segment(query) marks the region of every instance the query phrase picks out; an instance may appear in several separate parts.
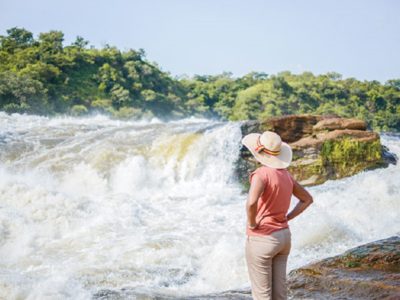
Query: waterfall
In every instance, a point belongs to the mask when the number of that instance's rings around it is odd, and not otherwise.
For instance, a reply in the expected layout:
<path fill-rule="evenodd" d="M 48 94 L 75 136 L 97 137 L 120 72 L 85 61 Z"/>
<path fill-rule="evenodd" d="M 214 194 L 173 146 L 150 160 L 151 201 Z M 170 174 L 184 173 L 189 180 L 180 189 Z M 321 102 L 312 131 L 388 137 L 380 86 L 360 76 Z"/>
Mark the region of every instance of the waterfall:
<path fill-rule="evenodd" d="M 100 290 L 120 291 L 125 289 L 138 294 L 153 295 L 158 294 L 178 297 L 245 288 L 249 286 L 244 257 L 246 195 L 235 178 L 235 164 L 239 157 L 241 134 L 239 123 L 190 118 L 178 121 L 164 122 L 155 119 L 150 121 L 116 121 L 104 116 L 96 116 L 84 118 L 56 117 L 52 118 L 0 113 L 0 298 L 13 299 L 87 299 Z M 365 172 L 352 177 L 326 183 L 309 189 L 314 197 L 314 203 L 306 212 L 289 223 L 293 240 L 288 270 L 320 258 L 336 254 L 362 243 L 398 234 L 400 179 L 399 165 Z M 400 156 L 400 136 L 384 135 L 381 141 Z M 293 199 L 291 207 L 298 201 Z"/>

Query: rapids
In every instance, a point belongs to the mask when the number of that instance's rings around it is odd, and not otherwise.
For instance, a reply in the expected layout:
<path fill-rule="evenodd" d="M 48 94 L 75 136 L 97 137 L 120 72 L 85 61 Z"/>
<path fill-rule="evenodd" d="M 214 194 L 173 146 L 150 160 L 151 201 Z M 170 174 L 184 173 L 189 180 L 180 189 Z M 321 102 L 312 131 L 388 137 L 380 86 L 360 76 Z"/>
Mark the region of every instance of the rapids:
<path fill-rule="evenodd" d="M 223 122 L 192 118 L 179 121 L 116 121 L 103 116 L 83 118 L 61 117 L 52 118 L 0 113 L 0 299 L 89 299 L 99 291 L 128 289 L 138 294 L 182 297 L 234 289 L 243 289 L 249 286 L 244 257 L 246 196 L 235 178 L 235 163 L 239 158 L 241 133 L 239 123 Z M 400 165 L 387 168 L 364 172 L 352 177 L 323 184 L 309 189 L 314 197 L 314 204 L 301 215 L 289 223 L 292 233 L 292 248 L 287 271 L 318 259 L 340 253 L 351 247 L 399 233 L 400 205 Z M 400 135 L 381 135 L 382 142 L 400 157 Z M 293 198 L 292 207 L 298 201 Z"/>

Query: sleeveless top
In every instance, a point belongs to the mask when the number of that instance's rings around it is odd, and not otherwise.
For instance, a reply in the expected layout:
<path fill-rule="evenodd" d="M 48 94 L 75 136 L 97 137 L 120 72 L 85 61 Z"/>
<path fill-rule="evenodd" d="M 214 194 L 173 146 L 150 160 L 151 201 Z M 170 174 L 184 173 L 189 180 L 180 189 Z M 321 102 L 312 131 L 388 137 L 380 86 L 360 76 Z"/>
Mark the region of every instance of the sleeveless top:
<path fill-rule="evenodd" d="M 256 236 L 268 235 L 277 230 L 289 227 L 286 216 L 288 211 L 293 190 L 294 180 L 287 169 L 277 169 L 264 166 L 260 167 L 250 174 L 249 178 L 250 184 L 254 174 L 257 174 L 264 183 L 264 190 L 257 202 L 257 211 L 256 220 L 258 225 L 254 230 L 247 227 L 246 234 Z"/>

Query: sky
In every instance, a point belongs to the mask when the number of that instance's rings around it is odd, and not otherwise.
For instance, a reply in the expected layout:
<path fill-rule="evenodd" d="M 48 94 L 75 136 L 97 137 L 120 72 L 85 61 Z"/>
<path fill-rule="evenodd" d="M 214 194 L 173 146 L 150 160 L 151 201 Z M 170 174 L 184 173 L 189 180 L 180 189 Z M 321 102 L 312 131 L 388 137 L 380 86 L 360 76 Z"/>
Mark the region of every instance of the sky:
<path fill-rule="evenodd" d="M 107 44 L 123 49 L 145 49 L 146 58 L 174 76 L 201 74 L 219 74 L 223 72 L 232 72 L 233 76 L 242 76 L 253 71 L 274 74 L 287 70 L 297 74 L 308 70 L 316 74 L 335 71 L 342 74 L 344 78 L 354 77 L 360 80 L 377 80 L 384 82 L 389 79 L 400 78 L 400 1 L 394 0 L 233 0 L 117 0 L 110 1 L 98 0 L 37 0 L 33 1 L 13 0 L 0 0 L 0 35 L 5 35 L 8 28 L 23 27 L 36 35 L 52 30 L 64 31 L 66 45 L 72 43 L 77 36 L 83 36 L 92 46 L 101 47 Z"/>

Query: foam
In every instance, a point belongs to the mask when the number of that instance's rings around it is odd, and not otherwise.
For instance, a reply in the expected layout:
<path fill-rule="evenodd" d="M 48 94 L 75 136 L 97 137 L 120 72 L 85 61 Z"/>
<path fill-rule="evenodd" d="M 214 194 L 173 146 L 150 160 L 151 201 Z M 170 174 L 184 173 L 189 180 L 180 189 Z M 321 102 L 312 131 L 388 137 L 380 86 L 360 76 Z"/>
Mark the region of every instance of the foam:
<path fill-rule="evenodd" d="M 86 299 L 100 290 L 120 290 L 124 288 L 138 293 L 183 296 L 208 293 L 247 287 L 249 283 L 244 259 L 245 209 L 246 198 L 234 176 L 234 165 L 239 156 L 241 134 L 239 124 L 196 119 L 169 122 L 153 121 L 115 121 L 103 116 L 84 118 L 52 118 L 0 113 L 0 151 L 0 270 L 0 298 L 15 299 L 52 299 L 57 298 Z M 301 216 L 290 223 L 293 239 L 293 247 L 288 266 L 288 270 L 319 258 L 335 254 L 359 244 L 399 233 L 395 223 L 399 218 L 399 166 L 391 166 L 386 169 L 364 172 L 350 178 L 330 182 L 310 189 L 315 199 L 314 204 Z M 383 136 L 383 142 L 400 154 L 400 142 L 397 136 Z"/>

